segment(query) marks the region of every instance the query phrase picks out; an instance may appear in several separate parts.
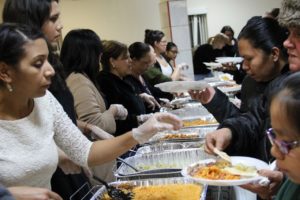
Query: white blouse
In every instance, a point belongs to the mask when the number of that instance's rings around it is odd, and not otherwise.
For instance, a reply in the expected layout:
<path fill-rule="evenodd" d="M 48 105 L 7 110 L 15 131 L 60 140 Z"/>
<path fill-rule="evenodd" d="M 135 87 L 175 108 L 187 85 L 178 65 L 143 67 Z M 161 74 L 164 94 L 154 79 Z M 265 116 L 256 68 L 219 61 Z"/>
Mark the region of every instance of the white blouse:
<path fill-rule="evenodd" d="M 76 163 L 82 166 L 87 166 L 87 160 L 92 143 L 87 139 L 73 123 L 64 111 L 62 107 L 49 91 L 42 97 L 34 99 L 34 107 L 32 112 L 26 117 L 21 119 L 10 121 L 4 120 L 0 120 L 0 183 L 6 186 L 30 186 L 50 188 L 50 180 L 58 164 L 58 158 L 57 145 Z"/>
<path fill-rule="evenodd" d="M 173 69 L 172 69 L 171 65 L 168 64 L 167 66 L 163 66 L 161 65 L 162 74 L 164 74 L 166 76 L 171 77 L 172 73 L 173 73 Z"/>

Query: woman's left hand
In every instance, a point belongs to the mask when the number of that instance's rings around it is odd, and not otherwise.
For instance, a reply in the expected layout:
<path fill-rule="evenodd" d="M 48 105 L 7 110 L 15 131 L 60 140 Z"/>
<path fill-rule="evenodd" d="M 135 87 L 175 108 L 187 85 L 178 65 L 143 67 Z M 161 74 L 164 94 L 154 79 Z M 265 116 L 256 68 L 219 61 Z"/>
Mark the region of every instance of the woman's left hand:
<path fill-rule="evenodd" d="M 276 194 L 279 189 L 284 177 L 283 173 L 279 171 L 265 170 L 260 170 L 259 173 L 260 175 L 268 178 L 270 182 L 270 184 L 263 186 L 256 183 L 256 184 L 253 183 L 241 186 L 241 187 L 257 194 L 258 194 L 259 197 L 263 199 L 271 199 L 272 196 Z"/>

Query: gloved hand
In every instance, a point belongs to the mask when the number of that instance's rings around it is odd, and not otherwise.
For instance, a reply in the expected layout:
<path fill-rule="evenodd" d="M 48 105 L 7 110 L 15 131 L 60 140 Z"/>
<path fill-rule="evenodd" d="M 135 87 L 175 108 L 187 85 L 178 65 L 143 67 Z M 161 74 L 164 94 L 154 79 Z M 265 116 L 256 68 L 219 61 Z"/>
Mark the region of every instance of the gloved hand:
<path fill-rule="evenodd" d="M 14 199 L 21 200 L 43 200 L 47 199 L 56 200 L 64 200 L 56 193 L 51 191 L 51 190 L 44 188 L 33 187 L 21 186 L 17 186 L 13 187 L 8 187 L 9 192 L 13 195 Z M 13 199 L 11 198 L 5 198 L 4 196 L 4 199 Z M 1 199 L 3 199 L 2 197 Z"/>
<path fill-rule="evenodd" d="M 151 117 L 153 116 L 153 113 L 149 113 L 151 114 L 144 114 L 137 116 L 137 120 L 139 125 L 144 123 L 146 121 Z"/>
<path fill-rule="evenodd" d="M 141 125 L 137 128 L 132 129 L 132 134 L 134 139 L 140 144 L 142 144 L 146 142 L 154 135 L 158 132 L 166 130 L 177 130 L 181 128 L 182 126 L 182 121 L 176 116 L 172 114 L 168 113 L 155 113 L 154 115 L 143 124 Z"/>
<path fill-rule="evenodd" d="M 110 104 L 109 110 L 113 110 L 112 111 L 114 114 L 115 119 L 118 120 L 125 120 L 128 114 L 128 111 L 127 110 L 123 105 L 119 104 L 112 104 L 111 106 Z"/>
<path fill-rule="evenodd" d="M 102 139 L 102 140 L 114 138 L 115 137 L 110 134 L 106 132 L 97 126 L 96 126 L 92 124 L 88 124 L 87 127 L 87 129 L 89 129 L 91 133 L 92 137 L 95 137 L 95 139 Z"/>
<path fill-rule="evenodd" d="M 148 104 L 148 108 L 150 108 L 152 110 L 156 109 L 154 108 L 156 107 L 160 108 L 161 107 L 160 105 L 153 96 L 146 93 L 142 93 L 138 95 L 144 100 L 142 101 L 144 101 Z"/>

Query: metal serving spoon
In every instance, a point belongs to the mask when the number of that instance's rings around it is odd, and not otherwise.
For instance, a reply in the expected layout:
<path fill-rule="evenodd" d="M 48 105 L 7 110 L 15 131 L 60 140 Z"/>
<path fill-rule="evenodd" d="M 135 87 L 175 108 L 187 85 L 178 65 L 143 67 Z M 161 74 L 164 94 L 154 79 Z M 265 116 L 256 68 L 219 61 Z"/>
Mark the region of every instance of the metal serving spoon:
<path fill-rule="evenodd" d="M 104 185 L 106 187 L 108 195 L 114 200 L 132 200 L 133 196 L 134 195 L 130 192 L 126 193 L 122 191 L 122 190 L 115 187 L 111 185 L 107 185 L 109 184 L 105 181 L 94 175 L 93 174 L 93 179 L 97 180 L 98 181 Z"/>
<path fill-rule="evenodd" d="M 137 172 L 141 171 L 135 167 L 127 162 L 123 159 L 119 157 L 118 159 L 117 157 L 117 160 L 123 163 L 132 169 L 136 172 Z"/>

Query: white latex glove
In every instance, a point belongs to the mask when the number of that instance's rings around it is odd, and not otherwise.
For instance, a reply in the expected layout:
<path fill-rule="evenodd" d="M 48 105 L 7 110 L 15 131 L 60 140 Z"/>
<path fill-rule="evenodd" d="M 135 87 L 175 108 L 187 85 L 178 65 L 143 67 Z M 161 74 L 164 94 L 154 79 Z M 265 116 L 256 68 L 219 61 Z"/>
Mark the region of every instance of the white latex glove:
<path fill-rule="evenodd" d="M 141 125 L 137 128 L 132 129 L 132 134 L 135 140 L 140 144 L 142 144 L 148 141 L 152 136 L 161 131 L 168 130 L 176 130 L 181 128 L 182 126 L 182 121 L 176 116 L 172 114 L 168 113 L 155 113 L 154 115 L 143 124 Z"/>
<path fill-rule="evenodd" d="M 128 111 L 127 110 L 123 105 L 119 104 L 112 104 L 111 106 L 110 104 L 109 110 L 113 110 L 114 116 L 116 120 L 125 120 L 128 114 Z"/>
<path fill-rule="evenodd" d="M 148 108 L 151 108 L 153 111 L 155 108 L 156 107 L 160 108 L 161 107 L 160 105 L 153 96 L 146 93 L 142 93 L 138 95 L 144 100 L 142 101 L 144 101 L 148 104 Z"/>
<path fill-rule="evenodd" d="M 56 200 L 64 200 L 56 193 L 51 191 L 51 190 L 44 188 L 33 187 L 21 186 L 18 186 L 14 187 L 9 187 L 8 189 L 9 191 L 13 196 L 16 200 L 43 200 L 47 199 Z M 6 199 L 5 197 L 4 199 Z"/>
<path fill-rule="evenodd" d="M 87 127 L 91 132 L 92 136 L 96 138 L 97 139 L 102 139 L 102 140 L 114 138 L 115 137 L 110 134 L 106 132 L 97 126 L 96 126 L 92 124 L 88 124 Z"/>
<path fill-rule="evenodd" d="M 142 124 L 146 121 L 151 117 L 153 116 L 153 113 L 149 113 L 151 114 L 144 114 L 137 116 L 137 118 L 138 124 Z"/>
<path fill-rule="evenodd" d="M 182 70 L 186 70 L 190 67 L 185 63 L 181 63 L 177 65 L 176 68 L 178 67 L 179 68 Z"/>

